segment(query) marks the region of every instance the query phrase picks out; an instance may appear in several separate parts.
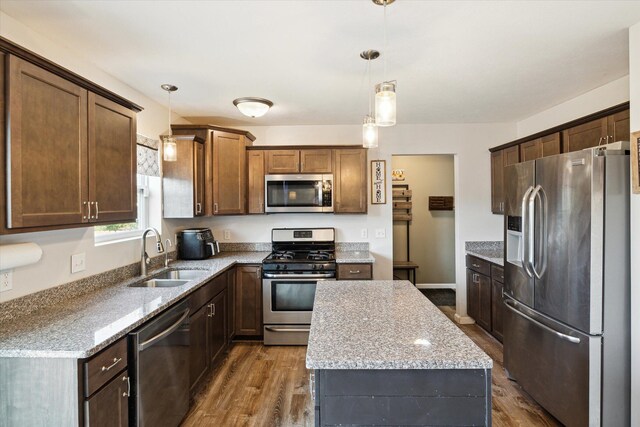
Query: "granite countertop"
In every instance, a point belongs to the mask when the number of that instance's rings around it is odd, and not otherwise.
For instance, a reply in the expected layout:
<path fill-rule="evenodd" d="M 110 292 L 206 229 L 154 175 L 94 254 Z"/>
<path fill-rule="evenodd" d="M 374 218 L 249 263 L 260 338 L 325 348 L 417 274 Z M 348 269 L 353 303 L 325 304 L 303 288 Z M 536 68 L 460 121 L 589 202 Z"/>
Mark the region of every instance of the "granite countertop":
<path fill-rule="evenodd" d="M 94 354 L 122 337 L 154 316 L 202 286 L 217 274 L 231 267 L 237 263 L 259 264 L 270 252 L 223 252 L 216 257 L 200 261 L 179 261 L 169 264 L 173 268 L 185 268 L 202 270 L 202 277 L 192 280 L 184 285 L 171 288 L 151 288 L 129 287 L 128 285 L 140 280 L 139 276 L 114 285 L 101 288 L 95 291 L 2 323 L 0 327 L 0 357 L 86 358 Z M 150 272 L 150 276 L 163 272 L 164 268 Z"/>
<path fill-rule="evenodd" d="M 306 367 L 310 369 L 491 369 L 493 361 L 417 289 L 409 281 L 378 281 L 343 281 L 323 282 L 317 285 L 309 341 L 306 358 Z"/>
<path fill-rule="evenodd" d="M 504 264 L 503 242 L 499 241 L 473 241 L 471 242 L 465 242 L 465 250 L 467 254 L 474 256 L 500 266 Z"/>
<path fill-rule="evenodd" d="M 371 253 L 367 250 L 349 251 L 342 251 L 338 250 L 336 253 L 336 263 L 375 263 L 375 259 Z"/>

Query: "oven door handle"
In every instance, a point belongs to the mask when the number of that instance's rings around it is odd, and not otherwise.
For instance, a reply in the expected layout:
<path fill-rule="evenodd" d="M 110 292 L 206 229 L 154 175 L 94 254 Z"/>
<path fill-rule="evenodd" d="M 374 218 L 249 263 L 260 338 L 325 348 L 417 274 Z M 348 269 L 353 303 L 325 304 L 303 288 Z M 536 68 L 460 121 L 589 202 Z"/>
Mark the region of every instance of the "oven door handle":
<path fill-rule="evenodd" d="M 277 328 L 266 326 L 265 325 L 265 329 L 272 332 L 310 332 L 310 328 Z"/>
<path fill-rule="evenodd" d="M 312 279 L 331 278 L 335 278 L 335 273 L 315 274 L 302 274 L 298 275 L 294 274 L 284 274 L 264 273 L 263 276 L 264 278 L 277 279 Z"/>

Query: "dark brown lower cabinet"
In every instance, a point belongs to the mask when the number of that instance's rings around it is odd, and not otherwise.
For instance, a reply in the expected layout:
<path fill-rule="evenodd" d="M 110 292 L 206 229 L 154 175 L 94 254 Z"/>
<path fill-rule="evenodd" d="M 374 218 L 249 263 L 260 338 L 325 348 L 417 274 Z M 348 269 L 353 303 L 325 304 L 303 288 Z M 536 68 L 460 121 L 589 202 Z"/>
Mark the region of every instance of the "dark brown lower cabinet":
<path fill-rule="evenodd" d="M 496 280 L 492 278 L 492 301 L 491 305 L 492 309 L 492 322 L 491 331 L 494 336 L 501 342 L 503 341 L 503 309 L 502 294 L 503 284 Z"/>
<path fill-rule="evenodd" d="M 244 265 L 237 267 L 236 277 L 235 298 L 236 321 L 235 326 L 236 334 L 240 336 L 259 336 L 263 334 L 262 305 L 262 288 L 261 267 L 257 265 Z"/>
<path fill-rule="evenodd" d="M 474 279 L 474 275 L 478 275 L 472 271 L 474 270 L 467 269 L 467 314 L 476 321 L 479 317 L 479 302 L 480 300 L 479 287 Z"/>
<path fill-rule="evenodd" d="M 203 378 L 209 367 L 209 359 L 207 349 L 207 328 L 209 308 L 205 305 L 189 317 L 190 325 L 190 388 L 192 395 L 197 389 L 199 381 Z"/>
<path fill-rule="evenodd" d="M 117 375 L 106 385 L 89 399 L 85 401 L 85 426 L 97 427 L 95 426 L 126 427 L 129 425 L 129 381 L 128 371 L 125 369 Z"/>
<path fill-rule="evenodd" d="M 225 290 L 216 295 L 207 306 L 209 310 L 208 314 L 209 318 L 209 356 L 212 364 L 221 356 L 227 345 L 227 335 L 226 330 L 227 320 L 226 318 L 227 290 Z"/>
<path fill-rule="evenodd" d="M 235 284 L 236 278 L 235 269 L 227 273 L 227 340 L 230 345 L 231 341 L 235 336 L 235 299 L 236 295 Z"/>
<path fill-rule="evenodd" d="M 492 298 L 491 277 L 481 274 L 467 268 L 467 309 L 468 315 L 474 319 L 478 325 L 482 326 L 486 330 L 491 331 L 491 306 Z"/>

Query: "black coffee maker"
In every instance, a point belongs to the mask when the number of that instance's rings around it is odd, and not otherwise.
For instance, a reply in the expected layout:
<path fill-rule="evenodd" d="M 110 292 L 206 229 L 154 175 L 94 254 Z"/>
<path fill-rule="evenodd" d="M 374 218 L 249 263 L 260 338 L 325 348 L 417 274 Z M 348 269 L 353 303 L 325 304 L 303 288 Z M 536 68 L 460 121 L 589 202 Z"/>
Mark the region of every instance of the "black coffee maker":
<path fill-rule="evenodd" d="M 177 251 L 177 255 L 178 259 L 187 260 L 201 260 L 206 259 L 219 253 L 219 244 L 214 238 L 211 229 L 207 228 L 192 228 L 178 231 L 176 235 Z"/>

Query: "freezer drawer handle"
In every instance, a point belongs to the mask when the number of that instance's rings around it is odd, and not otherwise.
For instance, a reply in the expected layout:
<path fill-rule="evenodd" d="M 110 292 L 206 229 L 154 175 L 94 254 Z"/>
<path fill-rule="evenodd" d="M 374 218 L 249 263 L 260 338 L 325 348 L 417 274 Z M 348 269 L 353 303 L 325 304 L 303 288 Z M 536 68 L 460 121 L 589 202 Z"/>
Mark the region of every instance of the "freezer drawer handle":
<path fill-rule="evenodd" d="M 169 335 L 177 329 L 178 329 L 183 322 L 189 314 L 190 310 L 186 309 L 183 315 L 173 324 L 168 328 L 148 340 L 143 342 L 138 345 L 138 351 L 142 351 Z"/>
<path fill-rule="evenodd" d="M 523 313 L 516 309 L 512 302 L 509 300 L 504 300 L 505 304 L 510 310 L 519 315 L 525 318 L 540 327 L 552 333 L 560 338 L 576 344 L 580 343 L 581 340 L 579 338 L 570 336 L 562 333 L 551 328 Z"/>

